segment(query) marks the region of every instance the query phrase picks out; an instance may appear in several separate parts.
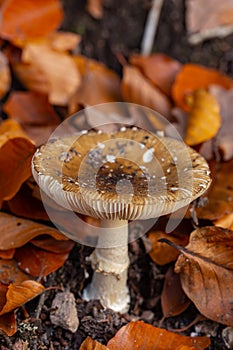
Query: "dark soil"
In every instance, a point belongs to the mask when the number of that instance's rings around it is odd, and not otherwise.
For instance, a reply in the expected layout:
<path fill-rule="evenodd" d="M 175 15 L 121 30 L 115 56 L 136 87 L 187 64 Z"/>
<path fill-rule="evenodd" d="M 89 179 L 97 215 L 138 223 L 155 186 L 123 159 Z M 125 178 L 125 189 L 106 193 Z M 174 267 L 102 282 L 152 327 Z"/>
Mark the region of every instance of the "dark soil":
<path fill-rule="evenodd" d="M 18 311 L 18 323 L 19 330 L 14 337 L 10 338 L 0 334 L 1 349 L 16 349 L 13 344 L 19 339 L 27 341 L 31 350 L 39 350 L 48 349 L 52 350 L 79 349 L 81 343 L 88 335 L 104 344 L 113 336 L 120 327 L 132 320 L 140 319 L 157 326 L 161 326 L 167 329 L 182 328 L 194 320 L 199 313 L 192 304 L 182 315 L 167 319 L 161 324 L 162 315 L 160 303 L 160 297 L 165 273 L 168 267 L 158 268 L 147 255 L 143 239 L 139 240 L 130 244 L 130 255 L 131 263 L 129 273 L 129 285 L 131 297 L 131 307 L 129 313 L 125 315 L 120 315 L 110 310 L 103 310 L 97 301 L 86 302 L 81 299 L 82 290 L 88 281 L 85 277 L 87 271 L 91 277 L 90 267 L 84 258 L 90 253 L 90 248 L 84 247 L 77 244 L 64 266 L 58 271 L 50 275 L 45 282 L 45 286 L 56 286 L 60 289 L 67 289 L 74 293 L 76 299 L 80 324 L 77 332 L 73 334 L 59 327 L 54 327 L 50 321 L 50 314 L 51 304 L 57 290 L 47 291 L 42 299 L 38 298 L 27 304 L 26 307 L 29 317 L 26 322 L 22 310 Z M 81 52 L 85 55 L 99 60 L 121 74 L 121 66 L 116 57 L 118 52 L 127 58 L 133 52 L 140 53 L 140 46 L 148 10 L 150 6 L 150 0 L 104 0 L 104 18 L 100 20 L 93 19 L 85 10 L 85 0 L 64 0 L 64 5 L 66 16 L 62 28 L 82 34 Z M 185 9 L 184 0 L 165 0 L 154 45 L 154 52 L 163 52 L 183 62 L 195 62 L 219 69 L 231 75 L 233 74 L 233 54 L 231 50 L 233 43 L 233 34 L 224 39 L 213 39 L 192 47 L 188 44 L 185 23 Z M 211 335 L 212 344 L 208 350 L 222 350 L 226 349 L 221 338 L 221 330 L 225 327 L 210 321 L 204 321 L 202 331 L 197 335 Z M 197 330 L 194 325 L 184 333 L 189 335 Z"/>

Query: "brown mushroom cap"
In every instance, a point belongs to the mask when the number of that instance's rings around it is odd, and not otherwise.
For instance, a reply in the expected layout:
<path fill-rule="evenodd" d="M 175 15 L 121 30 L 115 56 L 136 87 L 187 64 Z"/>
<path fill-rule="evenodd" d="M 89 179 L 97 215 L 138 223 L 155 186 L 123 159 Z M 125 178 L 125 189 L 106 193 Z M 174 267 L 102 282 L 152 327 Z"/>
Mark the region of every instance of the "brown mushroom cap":
<path fill-rule="evenodd" d="M 66 208 L 82 214 L 102 219 L 119 219 L 128 220 L 153 218 L 170 213 L 188 204 L 202 194 L 210 186 L 209 168 L 203 157 L 182 142 L 171 138 L 155 135 L 136 128 L 123 128 L 119 131 L 109 134 L 104 132 L 92 131 L 78 135 L 74 135 L 52 140 L 36 151 L 32 164 L 33 174 L 41 189 L 58 204 Z"/>

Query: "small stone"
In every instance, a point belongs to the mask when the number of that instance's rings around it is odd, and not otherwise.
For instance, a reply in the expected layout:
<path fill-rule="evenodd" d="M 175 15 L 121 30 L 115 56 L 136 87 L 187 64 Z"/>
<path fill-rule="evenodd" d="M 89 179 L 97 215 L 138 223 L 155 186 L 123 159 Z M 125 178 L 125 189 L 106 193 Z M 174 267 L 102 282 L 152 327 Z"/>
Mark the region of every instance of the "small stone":
<path fill-rule="evenodd" d="M 233 328 L 231 327 L 227 327 L 223 329 L 222 333 L 222 337 L 227 348 L 232 350 L 233 348 Z"/>
<path fill-rule="evenodd" d="M 57 294 L 52 303 L 52 310 L 50 314 L 50 318 L 53 325 L 59 326 L 74 333 L 77 331 L 79 325 L 79 321 L 77 313 L 76 305 L 75 300 L 73 293 L 67 292 L 62 292 Z"/>

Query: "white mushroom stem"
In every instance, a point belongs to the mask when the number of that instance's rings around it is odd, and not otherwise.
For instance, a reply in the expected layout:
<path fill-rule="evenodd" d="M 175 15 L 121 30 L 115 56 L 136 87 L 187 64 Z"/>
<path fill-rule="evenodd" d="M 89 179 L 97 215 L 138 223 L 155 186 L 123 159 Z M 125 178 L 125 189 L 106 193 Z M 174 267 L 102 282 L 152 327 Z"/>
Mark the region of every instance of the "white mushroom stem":
<path fill-rule="evenodd" d="M 99 238 L 98 245 L 94 252 L 91 254 L 90 259 L 94 272 L 92 281 L 84 291 L 83 296 L 85 300 L 98 299 L 104 307 L 107 307 L 117 312 L 123 313 L 128 311 L 130 301 L 128 288 L 127 287 L 127 273 L 129 264 L 128 251 L 128 220 L 101 220 L 101 227 L 105 229 Z M 103 246 L 108 248 L 102 248 Z"/>

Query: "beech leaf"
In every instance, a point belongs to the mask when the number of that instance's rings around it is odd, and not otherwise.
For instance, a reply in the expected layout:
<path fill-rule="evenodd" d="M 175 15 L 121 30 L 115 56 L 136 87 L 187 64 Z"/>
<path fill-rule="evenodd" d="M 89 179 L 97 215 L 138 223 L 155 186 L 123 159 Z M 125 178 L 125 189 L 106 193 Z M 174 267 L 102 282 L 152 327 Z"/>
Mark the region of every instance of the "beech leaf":
<path fill-rule="evenodd" d="M 1 330 L 9 336 L 9 337 L 14 335 L 16 333 L 17 329 L 17 325 L 15 312 L 13 311 L 8 313 L 7 313 L 0 316 L 0 330 Z"/>
<path fill-rule="evenodd" d="M 182 287 L 187 295 L 194 303 L 200 312 L 206 317 L 217 322 L 233 327 L 232 293 L 233 285 L 233 231 L 217 227 L 210 226 L 198 229 L 193 232 L 190 237 L 190 243 L 184 248 L 178 247 L 181 253 L 175 265 L 175 272 L 180 273 Z"/>
<path fill-rule="evenodd" d="M 109 350 L 109 348 L 103 345 L 95 340 L 94 341 L 91 337 L 87 337 L 83 342 L 80 347 L 80 350 Z"/>
<path fill-rule="evenodd" d="M 194 346 L 199 350 L 207 348 L 210 344 L 210 341 L 208 337 L 190 337 L 181 335 L 168 331 L 164 329 L 154 327 L 141 321 L 137 321 L 135 322 L 131 322 L 125 326 L 122 327 L 111 340 L 107 343 L 107 347 L 111 350 L 154 350 L 177 350 L 181 345 Z"/>

